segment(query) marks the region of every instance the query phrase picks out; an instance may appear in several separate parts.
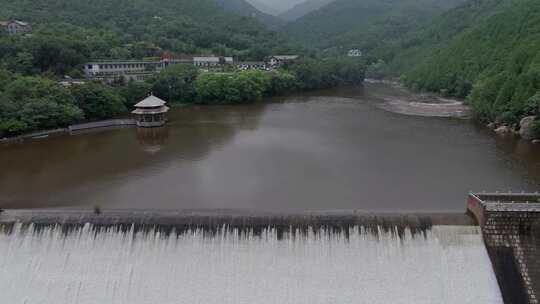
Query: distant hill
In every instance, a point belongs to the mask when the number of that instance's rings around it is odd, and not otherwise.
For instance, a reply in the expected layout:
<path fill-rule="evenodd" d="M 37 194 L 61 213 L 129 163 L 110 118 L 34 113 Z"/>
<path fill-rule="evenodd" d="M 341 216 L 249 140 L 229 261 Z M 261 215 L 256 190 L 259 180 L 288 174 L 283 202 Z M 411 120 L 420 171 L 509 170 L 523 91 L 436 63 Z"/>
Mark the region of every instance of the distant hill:
<path fill-rule="evenodd" d="M 257 7 L 259 4 L 271 8 L 276 11 L 277 11 L 277 15 L 282 13 L 290 9 L 297 4 L 298 4 L 305 1 L 306 0 L 245 0 L 247 1 L 253 5 Z"/>
<path fill-rule="evenodd" d="M 223 8 L 225 11 L 238 14 L 238 15 L 252 17 L 258 20 L 269 27 L 274 29 L 284 24 L 283 23 L 282 20 L 274 16 L 264 13 L 256 8 L 251 4 L 244 0 L 215 0 L 219 6 Z"/>
<path fill-rule="evenodd" d="M 280 10 L 260 0 L 247 0 L 248 4 L 249 3 L 257 9 L 262 12 L 266 14 L 274 16 L 278 16 L 280 14 Z"/>
<path fill-rule="evenodd" d="M 398 73 L 410 70 L 428 58 L 435 49 L 441 49 L 448 46 L 455 38 L 475 26 L 480 22 L 509 6 L 515 0 L 469 0 L 463 4 L 438 16 L 422 27 L 417 28 L 381 47 L 378 51 L 379 57 L 387 61 L 392 65 L 390 70 Z"/>
<path fill-rule="evenodd" d="M 285 20 L 290 21 L 294 21 L 304 16 L 325 6 L 331 3 L 336 0 L 308 0 L 296 5 L 292 8 L 283 13 L 279 14 L 279 17 Z"/>
<path fill-rule="evenodd" d="M 414 41 L 409 41 L 410 45 L 396 51 L 398 55 L 392 59 L 391 64 L 400 67 L 405 82 L 410 86 L 418 89 L 441 92 L 451 96 L 468 97 L 479 117 L 486 121 L 500 120 L 516 124 L 522 116 L 529 114 L 538 114 L 540 103 L 540 0 L 476 0 L 469 2 L 464 6 L 447 13 L 444 17 L 423 29 Z M 420 54 L 421 58 L 417 56 L 406 57 L 414 53 Z M 402 65 L 404 61 L 412 62 L 412 65 Z"/>
<path fill-rule="evenodd" d="M 287 25 L 284 30 L 288 34 L 308 46 L 326 49 L 331 49 L 342 52 L 350 48 L 359 48 L 365 51 L 375 48 L 385 40 L 394 39 L 428 22 L 434 17 L 451 8 L 462 3 L 466 0 L 337 0 Z"/>
<path fill-rule="evenodd" d="M 66 37 L 67 41 L 77 41 L 81 38 L 85 44 L 97 44 L 84 56 L 101 57 L 152 56 L 157 48 L 170 51 L 191 53 L 196 52 L 223 54 L 245 58 L 261 58 L 261 49 L 270 52 L 273 47 L 282 47 L 286 43 L 257 20 L 273 17 L 261 13 L 242 0 L 136 0 L 42 0 L 38 2 L 30 0 L 13 1 L 9 0 L 0 0 L 0 20 L 15 18 L 32 22 L 35 26 L 35 32 L 46 33 L 51 41 L 58 37 Z M 135 46 L 144 50 L 136 55 L 132 50 Z"/>

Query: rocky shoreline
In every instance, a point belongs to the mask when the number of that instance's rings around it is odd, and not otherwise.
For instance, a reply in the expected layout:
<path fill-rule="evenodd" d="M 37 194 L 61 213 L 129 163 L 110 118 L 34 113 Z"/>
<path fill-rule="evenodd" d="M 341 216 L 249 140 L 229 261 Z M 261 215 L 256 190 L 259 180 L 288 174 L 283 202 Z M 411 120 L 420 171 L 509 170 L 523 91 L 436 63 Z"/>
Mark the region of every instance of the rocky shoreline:
<path fill-rule="evenodd" d="M 406 115 L 440 117 L 469 118 L 473 117 L 473 109 L 460 100 L 444 98 L 436 93 L 416 93 L 412 92 L 402 85 L 399 81 L 393 80 L 386 80 L 366 79 L 365 83 L 382 84 L 388 85 L 397 89 L 404 90 L 414 95 L 414 98 L 407 98 L 398 100 L 382 97 L 383 103 L 380 108 L 393 112 Z M 535 130 L 536 124 L 540 124 L 540 117 L 534 116 L 527 116 L 522 118 L 519 124 L 514 125 L 510 125 L 497 121 L 488 123 L 486 126 L 500 136 L 514 136 L 536 144 L 540 144 L 540 132 Z"/>
<path fill-rule="evenodd" d="M 503 123 L 497 122 L 492 122 L 486 125 L 487 127 L 493 130 L 497 134 L 501 136 L 514 136 L 519 137 L 524 140 L 530 141 L 535 144 L 540 144 L 540 137 L 535 131 L 535 125 L 538 119 L 536 116 L 527 116 L 520 120 L 519 124 L 512 126 Z"/>
<path fill-rule="evenodd" d="M 376 106 L 382 109 L 391 112 L 404 115 L 430 117 L 455 118 L 468 119 L 472 117 L 472 109 L 461 100 L 445 98 L 436 94 L 428 93 L 419 93 L 413 92 L 403 86 L 397 82 L 393 81 L 366 79 L 365 83 L 376 84 L 382 84 L 398 90 L 402 94 L 390 95 L 376 95 L 375 97 L 382 102 Z"/>

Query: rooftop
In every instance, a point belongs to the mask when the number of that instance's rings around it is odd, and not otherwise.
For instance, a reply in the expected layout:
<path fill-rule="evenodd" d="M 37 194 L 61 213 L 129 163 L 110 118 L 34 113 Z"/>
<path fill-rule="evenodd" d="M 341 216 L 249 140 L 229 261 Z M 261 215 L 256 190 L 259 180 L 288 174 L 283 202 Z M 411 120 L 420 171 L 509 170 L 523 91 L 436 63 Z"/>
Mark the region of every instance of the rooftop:
<path fill-rule="evenodd" d="M 11 20 L 7 21 L 0 21 L 0 26 L 6 26 L 11 23 L 15 23 L 22 26 L 29 26 L 29 23 L 27 22 L 22 21 L 18 20 Z"/>
<path fill-rule="evenodd" d="M 273 56 L 270 57 L 273 57 L 279 60 L 293 60 L 299 58 L 299 56 L 297 55 L 277 55 Z"/>
<path fill-rule="evenodd" d="M 28 22 L 24 22 L 19 20 L 16 20 L 12 21 L 22 26 L 28 26 L 29 24 Z"/>
<path fill-rule="evenodd" d="M 152 108 L 161 107 L 165 105 L 166 103 L 165 101 L 153 95 L 151 95 L 149 96 L 140 102 L 135 105 L 134 106 L 134 107 L 139 108 Z"/>
<path fill-rule="evenodd" d="M 150 64 L 158 64 L 162 61 L 156 60 L 99 60 L 97 61 L 92 61 L 85 63 L 88 64 L 111 64 L 109 63 L 116 64 L 131 64 L 135 63 Z"/>

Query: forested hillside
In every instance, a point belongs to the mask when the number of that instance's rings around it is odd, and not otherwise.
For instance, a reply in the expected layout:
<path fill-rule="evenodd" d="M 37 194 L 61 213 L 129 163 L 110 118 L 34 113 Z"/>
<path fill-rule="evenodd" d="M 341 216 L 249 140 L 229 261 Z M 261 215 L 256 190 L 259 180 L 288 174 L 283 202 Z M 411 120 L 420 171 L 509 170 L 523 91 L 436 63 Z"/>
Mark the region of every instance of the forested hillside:
<path fill-rule="evenodd" d="M 269 15 L 276 16 L 280 14 L 280 11 L 276 8 L 272 6 L 267 4 L 260 0 L 247 0 L 251 5 L 260 11 L 264 13 Z"/>
<path fill-rule="evenodd" d="M 307 45 L 342 53 L 346 50 L 352 48 L 360 48 L 366 52 L 376 48 L 387 41 L 391 41 L 428 22 L 433 17 L 463 2 L 464 0 L 338 0 L 287 25 L 284 31 Z"/>
<path fill-rule="evenodd" d="M 489 121 L 499 120 L 512 124 L 518 123 L 521 117 L 531 114 L 537 114 L 540 98 L 540 1 L 532 0 L 514 0 L 516 1 L 484 2 L 484 4 L 496 5 L 493 13 L 483 18 L 467 17 L 471 12 L 463 9 L 451 13 L 454 20 L 471 20 L 462 30 L 448 39 L 443 39 L 442 44 L 425 43 L 413 48 L 426 55 L 423 60 L 415 59 L 416 65 L 404 69 L 404 82 L 413 88 L 444 93 L 451 96 L 468 97 L 476 112 L 482 120 Z M 432 27 L 427 30 L 433 33 L 451 33 L 455 31 L 442 23 L 443 27 Z M 406 61 L 400 54 L 394 61 Z"/>
<path fill-rule="evenodd" d="M 293 21 L 298 19 L 329 4 L 336 0 L 307 0 L 303 2 L 296 5 L 292 8 L 280 14 L 279 17 L 285 20 L 289 21 Z"/>
<path fill-rule="evenodd" d="M 93 0 L 48 0 L 40 1 L 22 0 L 18 1 L 0 0 L 0 20 L 14 18 L 29 21 L 33 24 L 34 30 L 32 37 L 8 37 L 4 34 L 0 39 L 0 60 L 8 69 L 16 68 L 18 72 L 28 73 L 49 71 L 62 74 L 75 71 L 78 64 L 90 59 L 117 58 L 139 58 L 155 56 L 162 50 L 191 53 L 213 53 L 221 55 L 231 55 L 239 58 L 258 59 L 270 52 L 276 47 L 283 47 L 286 43 L 253 18 L 227 13 L 212 0 L 180 0 L 176 1 L 156 0 Z"/>
<path fill-rule="evenodd" d="M 376 57 L 390 64 L 387 71 L 395 75 L 413 68 L 430 57 L 434 50 L 442 49 L 448 46 L 453 40 L 453 39 L 469 29 L 474 27 L 480 22 L 507 7 L 513 0 L 469 0 L 463 4 L 440 15 L 436 16 L 424 26 L 413 29 L 397 39 L 389 41 L 373 52 Z"/>
<path fill-rule="evenodd" d="M 540 97 L 540 0 L 461 0 L 453 1 L 431 0 L 388 0 L 384 1 L 366 0 L 338 0 L 298 20 L 287 27 L 287 32 L 306 44 L 320 49 L 321 54 L 344 53 L 351 48 L 360 48 L 372 63 L 367 76 L 376 77 L 400 77 L 405 84 L 414 89 L 437 92 L 450 96 L 468 98 L 479 118 L 485 121 L 498 121 L 513 125 L 517 124 L 522 117 L 538 113 Z"/>
<path fill-rule="evenodd" d="M 284 23 L 281 19 L 266 13 L 260 10 L 253 5 L 244 0 L 215 0 L 225 11 L 237 14 L 243 16 L 252 17 L 258 20 L 267 26 L 272 29 L 276 29 L 284 24 Z"/>

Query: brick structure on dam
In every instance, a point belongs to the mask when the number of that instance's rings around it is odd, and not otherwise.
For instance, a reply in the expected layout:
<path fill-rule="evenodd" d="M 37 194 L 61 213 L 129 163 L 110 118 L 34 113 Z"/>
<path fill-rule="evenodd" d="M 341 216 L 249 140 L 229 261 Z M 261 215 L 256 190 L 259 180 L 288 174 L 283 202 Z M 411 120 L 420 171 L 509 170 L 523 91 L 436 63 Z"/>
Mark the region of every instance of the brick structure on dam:
<path fill-rule="evenodd" d="M 468 201 L 468 210 L 481 226 L 485 244 L 494 268 L 505 303 L 519 304 L 524 303 L 540 303 L 540 195 L 536 194 L 470 194 Z"/>

